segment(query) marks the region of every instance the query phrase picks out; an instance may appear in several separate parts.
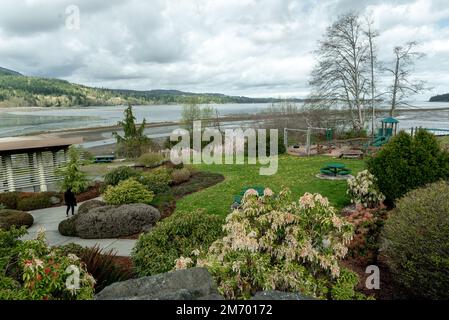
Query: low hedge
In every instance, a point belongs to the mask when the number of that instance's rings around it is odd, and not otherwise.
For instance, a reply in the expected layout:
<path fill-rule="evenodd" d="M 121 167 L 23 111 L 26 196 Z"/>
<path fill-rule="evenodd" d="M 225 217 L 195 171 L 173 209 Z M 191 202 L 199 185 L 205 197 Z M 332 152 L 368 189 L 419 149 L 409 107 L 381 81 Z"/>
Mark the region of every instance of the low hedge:
<path fill-rule="evenodd" d="M 17 209 L 17 205 L 19 198 L 19 192 L 7 192 L 3 193 L 0 193 L 0 204 L 3 204 L 6 208 L 11 209 Z"/>
<path fill-rule="evenodd" d="M 116 168 L 115 168 L 109 172 L 104 176 L 104 183 L 103 188 L 106 189 L 108 185 L 109 186 L 116 186 L 122 181 L 132 178 L 136 178 L 136 179 L 140 177 L 140 172 L 137 170 L 133 168 L 126 166 L 121 166 Z"/>
<path fill-rule="evenodd" d="M 47 208 L 52 206 L 51 197 L 54 195 L 51 193 L 33 193 L 35 194 L 30 194 L 20 199 L 19 200 L 17 204 L 17 209 L 23 211 L 28 211 L 42 209 Z"/>
<path fill-rule="evenodd" d="M 186 168 L 181 168 L 183 169 L 175 169 L 171 174 L 171 179 L 173 184 L 176 185 L 180 184 L 189 180 L 191 175 L 190 171 Z"/>
<path fill-rule="evenodd" d="M 407 133 L 402 131 L 394 137 L 378 152 L 376 156 L 367 162 L 368 169 L 377 179 L 376 183 L 379 189 L 386 197 L 387 203 L 392 204 L 397 199 L 401 198 L 409 191 L 426 185 L 426 184 L 449 178 L 449 153 L 442 149 L 436 136 L 424 130 L 420 130 L 412 137 Z"/>
<path fill-rule="evenodd" d="M 41 192 L 37 193 L 29 192 L 8 192 L 0 194 L 0 201 L 6 208 L 11 209 L 23 211 L 27 211 L 40 209 L 47 208 L 52 206 L 51 198 L 54 197 L 61 198 L 61 194 L 50 192 Z"/>
<path fill-rule="evenodd" d="M 136 161 L 138 165 L 141 165 L 149 168 L 156 167 L 162 164 L 165 159 L 165 158 L 162 154 L 153 152 L 149 152 L 142 155 Z"/>
<path fill-rule="evenodd" d="M 14 226 L 17 228 L 24 226 L 29 227 L 34 223 L 34 219 L 32 215 L 26 212 L 8 209 L 3 209 L 5 210 L 0 210 L 0 229 L 8 230 Z"/>
<path fill-rule="evenodd" d="M 187 256 L 191 255 L 193 250 L 201 248 L 206 250 L 213 242 L 222 236 L 222 227 L 223 219 L 218 216 L 209 215 L 200 210 L 187 213 L 182 212 L 178 212 L 158 223 L 154 229 L 149 233 L 140 236 L 132 252 L 132 257 L 136 271 L 139 276 L 147 276 L 167 272 L 173 269 L 175 265 L 175 260 L 182 255 Z"/>
<path fill-rule="evenodd" d="M 171 182 L 171 178 L 169 172 L 166 168 L 161 168 L 150 171 L 142 173 L 139 179 L 139 182 L 146 186 L 148 190 L 152 191 L 155 194 L 167 193 L 170 189 L 169 185 Z"/>
<path fill-rule="evenodd" d="M 408 292 L 413 298 L 445 300 L 449 299 L 449 198 L 449 182 L 438 182 L 410 192 L 396 203 L 396 207 L 386 222 L 381 235 L 382 252 L 397 282 L 406 288 Z"/>

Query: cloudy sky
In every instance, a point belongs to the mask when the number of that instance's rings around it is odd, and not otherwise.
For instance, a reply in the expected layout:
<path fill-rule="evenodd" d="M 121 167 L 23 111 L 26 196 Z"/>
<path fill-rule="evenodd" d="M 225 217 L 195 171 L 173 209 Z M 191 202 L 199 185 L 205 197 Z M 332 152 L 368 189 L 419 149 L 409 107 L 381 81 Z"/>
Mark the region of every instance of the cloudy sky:
<path fill-rule="evenodd" d="M 381 35 L 378 39 L 379 58 L 387 62 L 391 60 L 393 47 L 414 39 L 421 42 L 420 50 L 427 55 L 416 65 L 416 76 L 427 81 L 432 90 L 420 97 L 425 99 L 434 94 L 449 92 L 449 0 L 319 0 L 61 0 L 0 0 L 0 66 L 16 70 L 28 75 L 63 78 L 73 82 L 100 87 L 139 89 L 176 89 L 197 92 L 217 92 L 234 95 L 261 96 L 304 97 L 309 93 L 308 83 L 310 72 L 315 62 L 313 52 L 325 29 L 338 15 L 355 9 L 362 14 L 371 14 Z M 78 26 L 76 12 L 80 11 Z"/>

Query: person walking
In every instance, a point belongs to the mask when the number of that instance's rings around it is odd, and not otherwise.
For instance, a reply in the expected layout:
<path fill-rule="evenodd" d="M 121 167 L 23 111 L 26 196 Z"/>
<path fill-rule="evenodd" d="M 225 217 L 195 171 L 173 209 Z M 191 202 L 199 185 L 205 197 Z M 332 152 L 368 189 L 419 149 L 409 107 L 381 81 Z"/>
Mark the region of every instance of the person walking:
<path fill-rule="evenodd" d="M 77 206 L 75 194 L 73 192 L 71 188 L 68 188 L 66 192 L 64 194 L 64 201 L 67 207 L 66 211 L 66 215 L 68 218 L 70 209 L 71 209 L 72 217 L 74 214 L 74 207 Z"/>

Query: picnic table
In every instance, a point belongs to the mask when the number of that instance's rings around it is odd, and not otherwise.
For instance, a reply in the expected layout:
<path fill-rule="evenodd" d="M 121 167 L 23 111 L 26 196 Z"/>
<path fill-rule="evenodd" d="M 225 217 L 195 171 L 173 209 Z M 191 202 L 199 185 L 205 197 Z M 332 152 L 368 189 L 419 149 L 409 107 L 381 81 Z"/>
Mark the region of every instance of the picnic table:
<path fill-rule="evenodd" d="M 345 165 L 341 163 L 328 163 L 325 167 L 320 170 L 322 174 L 327 175 L 335 176 L 342 175 L 347 175 L 351 173 L 351 170 L 345 167 Z"/>

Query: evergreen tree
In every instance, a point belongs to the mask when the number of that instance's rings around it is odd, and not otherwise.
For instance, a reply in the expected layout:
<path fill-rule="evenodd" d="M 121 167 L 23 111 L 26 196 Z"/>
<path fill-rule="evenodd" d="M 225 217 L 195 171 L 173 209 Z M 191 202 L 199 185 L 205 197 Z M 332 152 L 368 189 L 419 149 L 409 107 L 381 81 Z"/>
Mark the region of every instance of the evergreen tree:
<path fill-rule="evenodd" d="M 81 164 L 80 154 L 76 147 L 70 146 L 68 153 L 68 161 L 66 165 L 56 170 L 56 175 L 60 178 L 59 185 L 62 191 L 66 191 L 67 189 L 71 188 L 74 193 L 78 193 L 82 192 L 86 190 L 88 186 L 88 180 L 86 174 L 80 170 Z"/>
<path fill-rule="evenodd" d="M 121 156 L 128 158 L 136 158 L 140 156 L 145 148 L 149 147 L 151 140 L 145 136 L 144 131 L 146 123 L 145 118 L 140 126 L 136 126 L 136 119 L 133 113 L 131 104 L 124 110 L 124 120 L 118 123 L 122 128 L 124 132 L 123 137 L 116 132 L 112 133 L 116 139 L 117 143 L 117 153 Z"/>

